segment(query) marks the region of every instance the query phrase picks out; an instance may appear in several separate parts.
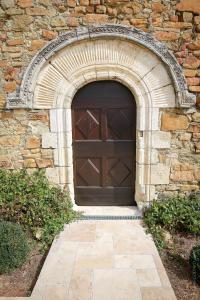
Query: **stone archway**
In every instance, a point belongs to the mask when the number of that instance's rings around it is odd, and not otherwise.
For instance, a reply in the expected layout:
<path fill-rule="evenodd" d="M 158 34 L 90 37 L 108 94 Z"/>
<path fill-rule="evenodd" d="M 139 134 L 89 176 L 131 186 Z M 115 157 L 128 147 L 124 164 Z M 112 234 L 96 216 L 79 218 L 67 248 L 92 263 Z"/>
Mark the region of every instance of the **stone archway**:
<path fill-rule="evenodd" d="M 136 188 L 136 202 L 140 207 L 154 198 L 155 184 L 169 184 L 169 166 L 158 162 L 157 149 L 170 148 L 170 133 L 160 131 L 160 108 L 170 108 L 178 106 L 189 107 L 195 102 L 194 96 L 188 93 L 184 77 L 181 69 L 173 55 L 159 42 L 154 39 L 148 34 L 136 29 L 113 25 L 106 25 L 79 29 L 65 34 L 49 44 L 39 52 L 33 60 L 24 75 L 21 87 L 18 95 L 10 95 L 8 102 L 8 107 L 25 107 L 50 110 L 50 133 L 43 135 L 43 144 L 49 143 L 54 150 L 54 159 L 55 167 L 47 171 L 47 175 L 54 181 L 62 185 L 68 185 L 73 200 L 74 196 L 73 175 L 71 112 L 71 105 L 73 97 L 79 88 L 90 82 L 98 80 L 113 80 L 118 81 L 128 87 L 135 97 L 137 105 L 137 139 Z"/>

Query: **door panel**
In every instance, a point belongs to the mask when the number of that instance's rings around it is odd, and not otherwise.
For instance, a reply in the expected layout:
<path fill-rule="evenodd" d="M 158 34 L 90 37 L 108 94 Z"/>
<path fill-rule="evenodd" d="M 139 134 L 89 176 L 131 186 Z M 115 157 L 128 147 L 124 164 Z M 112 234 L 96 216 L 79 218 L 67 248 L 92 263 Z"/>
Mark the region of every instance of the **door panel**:
<path fill-rule="evenodd" d="M 135 173 L 135 133 L 136 111 L 134 98 L 128 89 L 119 83 L 110 81 L 101 81 L 92 83 L 82 88 L 75 96 L 72 106 L 73 134 L 74 177 L 75 193 L 75 202 L 79 205 L 131 205 L 135 204 L 134 199 Z"/>

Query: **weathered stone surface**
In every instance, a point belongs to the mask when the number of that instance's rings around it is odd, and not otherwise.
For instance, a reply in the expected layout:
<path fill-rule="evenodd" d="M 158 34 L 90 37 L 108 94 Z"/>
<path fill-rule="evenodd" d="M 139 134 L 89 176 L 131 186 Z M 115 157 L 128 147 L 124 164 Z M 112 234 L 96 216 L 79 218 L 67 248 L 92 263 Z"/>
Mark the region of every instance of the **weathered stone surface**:
<path fill-rule="evenodd" d="M 180 36 L 180 34 L 175 32 L 168 32 L 162 31 L 158 31 L 154 33 L 154 35 L 158 40 L 163 41 L 172 41 L 177 40 Z"/>
<path fill-rule="evenodd" d="M 28 29 L 28 25 L 32 23 L 33 19 L 31 16 L 26 15 L 22 15 L 20 16 L 14 16 L 13 19 L 13 24 L 12 29 L 15 31 L 27 31 Z"/>
<path fill-rule="evenodd" d="M 200 24 L 200 16 L 195 16 L 194 19 L 194 23 L 196 24 Z"/>
<path fill-rule="evenodd" d="M 193 41 L 193 42 L 188 44 L 187 47 L 188 49 L 193 50 L 199 50 L 200 48 L 200 40 L 195 40 L 197 41 Z"/>
<path fill-rule="evenodd" d="M 74 17 L 68 17 L 66 20 L 68 26 L 73 27 L 77 27 L 79 24 L 78 19 Z"/>
<path fill-rule="evenodd" d="M 26 141 L 26 148 L 31 149 L 35 148 L 39 148 L 40 146 L 40 138 L 33 136 L 29 137 L 28 137 Z"/>
<path fill-rule="evenodd" d="M 200 95 L 198 95 L 196 99 L 196 104 L 199 108 L 200 106 Z"/>
<path fill-rule="evenodd" d="M 197 112 L 192 115 L 192 120 L 196 122 L 200 122 L 200 112 Z"/>
<path fill-rule="evenodd" d="M 98 5 L 96 8 L 96 13 L 101 14 L 105 14 L 106 12 L 106 6 L 102 5 Z"/>
<path fill-rule="evenodd" d="M 172 28 L 183 29 L 187 29 L 192 28 L 192 23 L 184 22 L 171 22 L 167 21 L 169 22 L 164 22 L 163 25 L 167 28 Z"/>
<path fill-rule="evenodd" d="M 87 6 L 89 5 L 89 0 L 80 0 L 80 5 Z"/>
<path fill-rule="evenodd" d="M 175 115 L 164 113 L 163 115 L 162 113 L 161 126 L 161 130 L 166 131 L 178 130 L 182 130 L 187 129 L 189 125 L 189 121 L 187 117 L 183 115 Z"/>
<path fill-rule="evenodd" d="M 171 180 L 174 181 L 178 182 L 187 181 L 185 182 L 189 181 L 193 181 L 194 179 L 193 172 L 191 171 L 176 171 L 172 173 L 170 177 Z"/>
<path fill-rule="evenodd" d="M 187 131 L 191 132 L 196 133 L 200 132 L 200 124 L 191 124 L 187 130 Z"/>
<path fill-rule="evenodd" d="M 194 172 L 194 176 L 196 180 L 200 181 L 200 169 Z"/>
<path fill-rule="evenodd" d="M 10 93 L 14 92 L 15 91 L 17 86 L 16 81 L 9 81 L 11 82 L 6 82 L 4 86 L 4 88 L 5 92 Z"/>
<path fill-rule="evenodd" d="M 57 37 L 58 33 L 57 35 L 57 32 L 47 30 L 43 30 L 42 32 L 42 36 L 48 40 L 51 40 Z"/>
<path fill-rule="evenodd" d="M 195 57 L 196 56 L 191 55 L 189 56 L 185 59 L 185 63 L 184 61 L 183 65 L 185 68 L 193 69 L 197 69 L 200 65 L 200 60 Z"/>
<path fill-rule="evenodd" d="M 49 113 L 43 112 L 30 112 L 28 115 L 28 119 L 34 121 L 40 121 L 46 123 L 44 122 L 48 122 L 49 119 L 48 114 Z"/>
<path fill-rule="evenodd" d="M 1 4 L 0 2 L 2 8 L 5 10 L 6 9 L 11 8 L 9 7 L 14 7 L 15 5 L 15 4 L 14 0 L 1 0 Z"/>
<path fill-rule="evenodd" d="M 200 13 L 200 8 L 199 1 L 195 0 L 181 0 L 176 6 L 177 10 L 182 11 L 187 11 L 192 12 L 198 14 Z"/>
<path fill-rule="evenodd" d="M 183 18 L 184 22 L 192 22 L 193 20 L 193 14 L 190 12 L 183 12 Z"/>
<path fill-rule="evenodd" d="M 20 136 L 0 136 L 0 146 L 5 147 L 9 147 L 18 146 L 20 143 Z"/>
<path fill-rule="evenodd" d="M 33 40 L 31 43 L 31 45 L 28 49 L 31 51 L 33 51 L 37 50 L 41 48 L 45 45 L 46 41 L 42 40 Z"/>
<path fill-rule="evenodd" d="M 36 168 L 37 167 L 36 163 L 34 159 L 25 159 L 24 162 L 24 167 L 27 168 Z"/>
<path fill-rule="evenodd" d="M 189 86 L 189 91 L 193 92 L 200 93 L 200 86 Z"/>
<path fill-rule="evenodd" d="M 53 166 L 53 162 L 52 159 L 36 159 L 36 163 L 38 167 L 39 168 L 43 168 L 52 167 Z"/>
<path fill-rule="evenodd" d="M 59 16 L 52 18 L 51 21 L 51 26 L 54 27 L 63 27 L 67 25 L 67 23 L 66 18 Z"/>
<path fill-rule="evenodd" d="M 33 8 L 27 8 L 26 11 L 27 14 L 33 16 L 44 16 L 49 14 L 47 13 L 49 13 L 47 9 L 42 7 L 35 7 Z"/>
<path fill-rule="evenodd" d="M 75 7 L 76 5 L 76 0 L 67 0 L 67 5 L 70 7 Z"/>
<path fill-rule="evenodd" d="M 189 69 L 184 69 L 184 75 L 187 77 L 195 77 L 197 73 L 197 70 Z"/>
<path fill-rule="evenodd" d="M 190 141 L 191 137 L 191 133 L 184 133 L 179 135 L 179 140 L 182 141 Z"/>
<path fill-rule="evenodd" d="M 168 132 L 157 131 L 153 131 L 152 134 L 152 147 L 155 148 L 160 149 L 167 148 L 165 149 L 170 148 L 171 136 L 172 135 Z"/>
<path fill-rule="evenodd" d="M 152 4 L 152 8 L 153 12 L 160 13 L 164 11 L 166 7 L 162 4 L 158 2 L 153 2 Z"/>
<path fill-rule="evenodd" d="M 21 6 L 19 7 L 23 8 L 31 7 L 33 5 L 33 1 L 31 0 L 18 0 L 18 4 L 17 2 L 18 6 Z"/>
<path fill-rule="evenodd" d="M 10 9 L 6 10 L 6 14 L 10 16 L 15 15 L 19 15 L 23 14 L 23 10 L 22 9 L 14 8 L 8 8 Z"/>
<path fill-rule="evenodd" d="M 22 45 L 24 44 L 24 40 L 22 39 L 9 39 L 11 40 L 6 40 L 6 42 L 9 46 L 13 46 Z"/>
<path fill-rule="evenodd" d="M 57 135 L 54 133 L 44 133 L 42 136 L 42 148 L 57 148 Z"/>
<path fill-rule="evenodd" d="M 87 15 L 83 18 L 84 22 L 89 24 L 94 23 L 100 23 L 98 24 L 106 23 L 108 19 L 108 16 L 107 15 L 99 14 L 85 14 Z"/>
<path fill-rule="evenodd" d="M 169 184 L 169 180 L 170 168 L 167 166 L 163 164 L 159 163 L 159 164 L 151 166 L 151 184 Z"/>

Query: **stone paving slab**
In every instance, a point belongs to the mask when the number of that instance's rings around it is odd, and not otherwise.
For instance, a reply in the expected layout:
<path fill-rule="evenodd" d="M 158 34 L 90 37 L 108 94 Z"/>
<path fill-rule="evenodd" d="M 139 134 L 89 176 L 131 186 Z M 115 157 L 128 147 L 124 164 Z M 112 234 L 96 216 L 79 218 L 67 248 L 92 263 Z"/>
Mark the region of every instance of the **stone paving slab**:
<path fill-rule="evenodd" d="M 7 300 L 21 299 L 42 300 L 175 300 L 176 298 L 155 245 L 151 237 L 146 234 L 141 222 L 137 220 L 90 220 L 83 221 L 83 220 L 65 226 L 64 230 L 54 241 L 43 267 L 33 291 L 31 297 L 15 298 L 0 298 Z"/>

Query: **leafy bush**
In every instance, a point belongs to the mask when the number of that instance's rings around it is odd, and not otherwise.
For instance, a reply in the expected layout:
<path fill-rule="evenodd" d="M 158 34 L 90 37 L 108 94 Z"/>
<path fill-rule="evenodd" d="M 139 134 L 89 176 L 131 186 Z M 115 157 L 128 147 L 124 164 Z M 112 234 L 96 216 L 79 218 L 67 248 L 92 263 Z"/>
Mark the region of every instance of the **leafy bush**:
<path fill-rule="evenodd" d="M 0 274 L 7 272 L 13 269 L 22 265 L 26 259 L 27 255 L 29 251 L 29 247 L 27 237 L 19 225 L 4 221 L 3 221 L 1 222 L 0 223 Z"/>
<path fill-rule="evenodd" d="M 190 254 L 189 261 L 192 271 L 192 274 L 193 280 L 199 284 L 200 284 L 200 245 L 193 247 L 193 249 L 192 249 Z"/>
<path fill-rule="evenodd" d="M 44 171 L 37 171 L 30 175 L 24 170 L 16 171 L 10 171 L 0 170 L 0 181 L 1 185 L 0 192 L 0 219 L 21 224 L 23 228 L 29 231 L 33 237 L 41 240 L 44 247 L 50 244 L 57 233 L 62 230 L 65 223 L 69 223 L 75 219 L 76 214 L 73 210 L 69 195 L 56 186 L 51 186 L 44 174 Z"/>
<path fill-rule="evenodd" d="M 144 223 L 148 226 L 148 230 L 153 236 L 159 248 L 164 247 L 164 240 L 163 242 L 164 233 L 163 228 L 171 232 L 175 231 L 178 232 L 184 232 L 200 235 L 200 193 L 194 193 L 187 197 L 176 196 L 168 198 L 162 201 L 154 201 L 150 207 L 144 211 Z"/>

